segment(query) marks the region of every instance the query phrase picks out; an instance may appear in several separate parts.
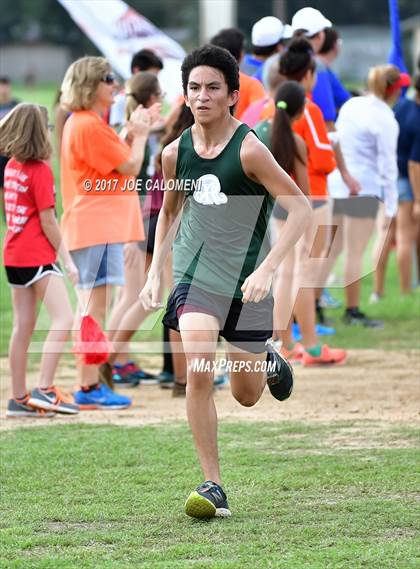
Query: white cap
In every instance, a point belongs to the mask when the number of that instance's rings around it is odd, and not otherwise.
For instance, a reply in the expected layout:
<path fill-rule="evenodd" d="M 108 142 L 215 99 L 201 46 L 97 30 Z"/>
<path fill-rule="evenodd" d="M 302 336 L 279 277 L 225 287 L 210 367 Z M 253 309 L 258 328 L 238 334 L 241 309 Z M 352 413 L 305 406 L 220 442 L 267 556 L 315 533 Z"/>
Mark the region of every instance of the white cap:
<path fill-rule="evenodd" d="M 261 47 L 270 46 L 278 43 L 284 36 L 285 29 L 291 26 L 284 26 L 282 22 L 278 18 L 271 16 L 267 16 L 256 22 L 252 28 L 252 43 L 254 46 Z"/>
<path fill-rule="evenodd" d="M 293 29 L 291 25 L 285 24 L 283 30 L 283 34 L 282 39 L 288 39 L 292 38 L 293 34 Z"/>
<path fill-rule="evenodd" d="M 292 19 L 292 28 L 294 32 L 298 30 L 305 30 L 305 34 L 308 38 L 327 28 L 332 26 L 332 22 L 323 16 L 323 15 L 319 10 L 309 7 L 305 7 L 295 13 Z"/>

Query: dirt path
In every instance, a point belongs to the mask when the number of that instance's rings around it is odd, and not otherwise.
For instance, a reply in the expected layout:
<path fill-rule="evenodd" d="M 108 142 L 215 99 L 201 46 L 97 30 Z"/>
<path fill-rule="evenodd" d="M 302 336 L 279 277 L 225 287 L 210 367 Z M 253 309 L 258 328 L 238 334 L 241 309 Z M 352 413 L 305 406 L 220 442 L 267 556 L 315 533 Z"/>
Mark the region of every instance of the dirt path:
<path fill-rule="evenodd" d="M 331 368 L 303 368 L 295 366 L 296 378 L 294 394 L 286 403 L 278 403 L 266 391 L 258 404 L 253 408 L 244 408 L 235 402 L 228 387 L 216 392 L 216 402 L 219 418 L 255 421 L 301 420 L 310 422 L 315 421 L 370 420 L 385 422 L 417 423 L 420 417 L 420 352 L 413 351 L 399 352 L 389 352 L 378 350 L 355 350 L 351 352 L 346 366 Z M 111 424 L 133 426 L 185 420 L 185 400 L 172 398 L 171 393 L 156 386 L 143 386 L 123 391 L 133 398 L 134 404 L 130 409 L 123 411 L 85 411 L 74 417 L 69 418 L 58 415 L 51 419 L 38 420 L 24 419 L 5 419 L 5 410 L 9 393 L 9 378 L 7 361 L 3 358 L 0 362 L 1 368 L 1 412 L 0 428 L 4 430 L 24 425 L 29 426 L 75 422 Z M 61 365 L 56 383 L 70 392 L 74 387 L 75 373 L 74 367 Z M 147 368 L 152 370 L 160 364 L 157 358 L 149 360 Z M 30 387 L 36 385 L 36 370 L 28 375 Z"/>

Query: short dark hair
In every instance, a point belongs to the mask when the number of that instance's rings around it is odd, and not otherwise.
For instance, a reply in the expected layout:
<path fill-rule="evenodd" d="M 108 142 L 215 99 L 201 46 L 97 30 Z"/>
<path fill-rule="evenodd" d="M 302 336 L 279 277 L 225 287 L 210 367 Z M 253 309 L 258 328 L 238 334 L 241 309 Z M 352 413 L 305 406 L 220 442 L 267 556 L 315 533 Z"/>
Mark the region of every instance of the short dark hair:
<path fill-rule="evenodd" d="M 258 46 L 252 45 L 252 53 L 259 56 L 266 56 L 268 57 L 272 55 L 277 52 L 278 45 L 282 43 L 282 40 L 280 40 L 274 44 L 267 46 Z"/>
<path fill-rule="evenodd" d="M 186 95 L 190 72 L 196 67 L 201 66 L 208 66 L 219 70 L 223 75 L 227 84 L 229 94 L 239 89 L 239 69 L 238 64 L 234 57 L 226 49 L 213 45 L 207 44 L 194 50 L 186 56 L 181 66 L 183 90 Z"/>
<path fill-rule="evenodd" d="M 136 53 L 135 53 L 131 61 L 131 71 L 133 74 L 136 67 L 139 71 L 147 71 L 152 68 L 163 69 L 163 63 L 161 59 L 152 51 L 148 49 L 143 49 Z"/>
<path fill-rule="evenodd" d="M 6 85 L 10 85 L 11 83 L 9 77 L 5 76 L 0 76 L 0 84 Z"/>
<path fill-rule="evenodd" d="M 314 72 L 316 68 L 316 64 L 313 50 L 310 43 L 305 38 L 297 38 L 292 41 L 288 47 L 287 51 L 283 53 L 280 59 L 279 70 L 280 74 L 291 80 L 301 81 L 309 69 Z"/>
<path fill-rule="evenodd" d="M 229 28 L 227 29 L 223 29 L 210 40 L 210 44 L 218 46 L 227 49 L 239 63 L 244 47 L 244 35 L 239 29 L 233 28 Z"/>
<path fill-rule="evenodd" d="M 320 50 L 319 49 L 319 54 L 325 54 L 332 50 L 336 44 L 339 38 L 339 34 L 338 33 L 333 27 L 328 27 L 330 28 L 325 28 L 324 32 L 325 34 L 325 38 Z"/>

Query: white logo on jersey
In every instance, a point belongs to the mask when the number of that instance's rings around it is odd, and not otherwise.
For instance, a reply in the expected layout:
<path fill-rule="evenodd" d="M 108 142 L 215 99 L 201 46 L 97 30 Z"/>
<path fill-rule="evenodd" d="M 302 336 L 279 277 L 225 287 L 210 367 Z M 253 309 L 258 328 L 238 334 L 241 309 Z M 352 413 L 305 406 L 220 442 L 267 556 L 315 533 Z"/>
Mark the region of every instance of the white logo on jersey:
<path fill-rule="evenodd" d="M 221 190 L 221 185 L 219 179 L 214 174 L 207 174 L 200 177 L 197 182 L 199 189 L 194 192 L 193 197 L 196 202 L 202 205 L 219 205 L 226 204 L 228 200 L 227 196 Z"/>

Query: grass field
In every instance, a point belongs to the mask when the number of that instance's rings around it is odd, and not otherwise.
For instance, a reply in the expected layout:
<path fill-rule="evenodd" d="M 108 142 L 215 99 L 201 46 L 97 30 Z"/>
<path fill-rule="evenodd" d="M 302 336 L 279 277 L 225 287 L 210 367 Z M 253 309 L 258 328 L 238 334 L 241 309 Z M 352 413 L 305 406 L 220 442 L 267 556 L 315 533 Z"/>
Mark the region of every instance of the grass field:
<path fill-rule="evenodd" d="M 201 480 L 190 433 L 184 421 L 160 425 L 125 427 L 109 418 L 95 424 L 50 424 L 15 428 L 3 423 L 0 444 L 0 475 L 2 490 L 0 497 L 0 567 L 7 569 L 308 569 L 413 569 L 420 566 L 418 503 L 419 498 L 418 455 L 419 423 L 366 420 L 361 413 L 351 421 L 285 421 L 280 412 L 270 424 L 248 420 L 221 422 L 219 429 L 223 477 L 233 515 L 229 519 L 206 522 L 188 519 L 183 512 L 184 499 Z M 418 291 L 403 299 L 399 294 L 395 257 L 392 253 L 388 270 L 386 299 L 368 308 L 369 315 L 385 320 L 384 330 L 346 328 L 340 321 L 342 309 L 328 311 L 338 332 L 327 341 L 346 348 L 386 350 L 417 349 L 420 344 L 420 296 Z M 2 271 L 0 275 L 1 324 L 0 331 L 0 355 L 6 355 L 12 320 L 9 290 Z M 16 97 L 52 106 L 55 89 L 52 85 L 31 90 L 15 89 Z M 357 390 L 364 388 L 365 376 L 350 365 L 346 372 L 355 388 L 349 396 L 344 382 L 337 387 L 357 410 Z M 309 403 L 325 407 L 321 389 L 330 389 L 329 402 L 335 399 L 328 377 L 318 384 L 311 371 Z M 372 287 L 371 274 L 363 280 L 361 306 L 365 309 Z M 139 333 L 137 339 L 160 338 L 160 326 L 148 333 Z M 381 384 L 374 363 L 367 371 L 375 380 L 375 390 Z M 385 395 L 398 407 L 403 401 L 389 392 Z M 153 413 L 153 408 L 145 406 L 131 413 Z M 332 295 L 343 300 L 343 289 L 333 288 Z M 39 355 L 31 354 L 31 365 L 39 361 Z M 34 340 L 41 340 L 46 333 L 38 331 Z M 53 163 L 58 187 L 57 162 Z M 374 390 L 367 394 L 375 399 Z"/>
<path fill-rule="evenodd" d="M 332 444 L 336 437 L 351 430 L 352 424 L 318 425 L 317 424 L 222 424 L 220 433 L 221 459 L 226 466 L 225 485 L 234 489 L 229 495 L 233 518 L 208 522 L 191 520 L 183 514 L 183 502 L 200 478 L 192 448 L 191 436 L 184 425 L 136 428 L 69 426 L 17 430 L 2 437 L 2 535 L 1 566 L 5 568 L 99 568 L 109 569 L 131 567 L 159 568 L 264 569 L 358 569 L 406 569 L 419 567 L 418 510 L 418 482 L 413 475 L 419 459 L 415 447 L 419 432 L 411 427 L 378 428 L 375 440 L 359 440 L 360 448 L 341 448 Z"/>

